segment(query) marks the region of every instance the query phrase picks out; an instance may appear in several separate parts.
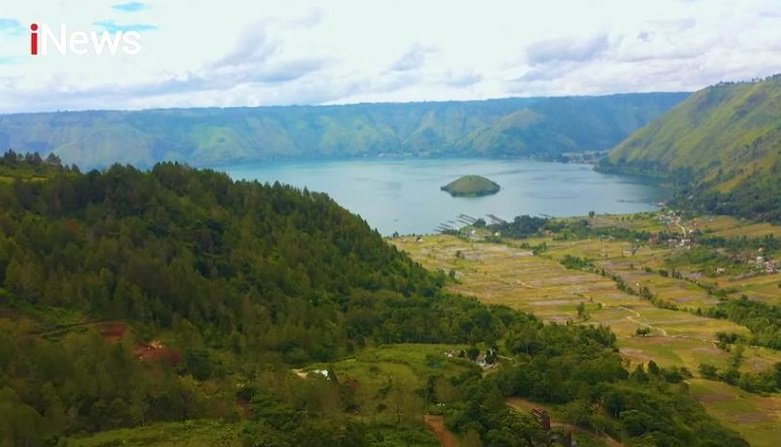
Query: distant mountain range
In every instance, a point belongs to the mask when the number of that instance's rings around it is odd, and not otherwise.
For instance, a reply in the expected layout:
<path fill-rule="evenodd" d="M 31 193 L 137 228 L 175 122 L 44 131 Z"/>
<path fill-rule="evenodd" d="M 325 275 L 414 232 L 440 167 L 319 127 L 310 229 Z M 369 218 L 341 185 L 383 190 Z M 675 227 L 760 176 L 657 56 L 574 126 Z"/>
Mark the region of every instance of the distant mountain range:
<path fill-rule="evenodd" d="M 532 156 L 555 159 L 563 153 L 610 149 L 635 130 L 653 120 L 686 98 L 688 93 L 650 93 L 587 97 L 521 98 L 476 101 L 239 108 L 167 109 L 138 111 L 88 111 L 1 115 L 0 120 L 0 148 L 58 154 L 66 163 L 76 163 L 83 167 L 100 167 L 119 162 L 145 167 L 163 160 L 185 161 L 196 166 L 240 161 L 297 158 L 347 158 L 369 156 Z"/>
<path fill-rule="evenodd" d="M 709 212 L 735 214 L 766 220 L 781 221 L 781 74 L 760 81 L 741 83 L 723 83 L 697 92 L 657 120 L 636 132 L 612 150 L 602 169 L 663 175 L 673 179 L 679 187 L 679 204 Z"/>

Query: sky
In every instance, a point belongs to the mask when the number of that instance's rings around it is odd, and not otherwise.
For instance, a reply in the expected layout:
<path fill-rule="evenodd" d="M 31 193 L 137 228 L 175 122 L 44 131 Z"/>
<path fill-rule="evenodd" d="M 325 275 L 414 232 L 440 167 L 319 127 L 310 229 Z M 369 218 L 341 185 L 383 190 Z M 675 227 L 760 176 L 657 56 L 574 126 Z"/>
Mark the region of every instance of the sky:
<path fill-rule="evenodd" d="M 400 0 L 388 1 L 366 0 L 160 0 L 132 1 L 90 0 L 0 0 L 0 113 L 92 109 L 136 109 L 170 107 L 210 107 L 486 99 L 504 97 L 583 95 L 661 91 L 693 91 L 718 82 L 749 80 L 781 72 L 781 2 L 777 0 Z M 139 32 L 141 43 L 140 54 L 65 54 L 30 55 L 30 24 L 44 24 L 58 31 L 63 23 L 69 31 Z"/>

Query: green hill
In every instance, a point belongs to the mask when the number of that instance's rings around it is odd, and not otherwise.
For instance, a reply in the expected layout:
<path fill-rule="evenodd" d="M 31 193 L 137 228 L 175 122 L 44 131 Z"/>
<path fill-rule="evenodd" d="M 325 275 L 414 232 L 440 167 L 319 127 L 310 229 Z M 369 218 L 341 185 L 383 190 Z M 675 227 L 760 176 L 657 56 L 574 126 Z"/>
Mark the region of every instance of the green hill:
<path fill-rule="evenodd" d="M 478 175 L 468 175 L 459 178 L 448 184 L 440 188 L 455 197 L 476 197 L 495 194 L 499 192 L 500 186 L 489 179 Z"/>
<path fill-rule="evenodd" d="M 696 93 L 657 120 L 634 133 L 611 151 L 608 161 L 601 168 L 661 175 L 673 178 L 680 185 L 678 203 L 711 212 L 734 214 L 775 221 L 781 220 L 781 76 L 775 76 L 762 81 L 743 83 L 725 83 L 710 87 Z"/>
<path fill-rule="evenodd" d="M 301 440 L 320 439 L 331 445 L 343 445 L 344 429 L 357 439 L 389 429 L 350 422 L 350 402 L 338 396 L 349 391 L 295 378 L 289 369 L 315 362 L 330 362 L 353 354 L 366 345 L 418 342 L 461 343 L 491 339 L 503 324 L 475 301 L 441 294 L 442 276 L 431 274 L 392 247 L 358 217 L 341 208 L 324 194 L 301 191 L 287 186 L 232 181 L 227 175 L 169 163 L 157 165 L 147 172 L 116 165 L 104 171 L 82 172 L 59 165 L 58 160 L 7 152 L 0 163 L 0 227 L 0 445 L 53 446 L 61 436 L 188 419 L 210 419 L 236 423 L 239 417 L 267 422 L 247 425 L 244 445 L 265 445 L 270 436 L 279 445 L 304 445 Z M 396 431 L 414 430 L 402 445 L 414 444 L 424 427 L 403 422 Z M 318 399 L 335 403 L 328 409 Z"/>
<path fill-rule="evenodd" d="M 195 165 L 284 158 L 338 158 L 371 156 L 500 155 L 555 157 L 567 152 L 609 149 L 635 130 L 663 113 L 686 97 L 687 93 L 653 93 L 591 97 L 523 98 L 478 101 L 241 108 L 176 109 L 136 111 L 94 111 L 0 115 L 0 148 L 26 152 L 55 153 L 67 162 L 89 167 L 125 163 L 148 167 L 159 161 L 179 160 Z"/>
<path fill-rule="evenodd" d="M 22 156 L 8 151 L 0 163 L 0 287 L 0 445 L 41 447 L 55 445 L 116 445 L 345 446 L 368 447 L 435 446 L 437 440 L 423 426 L 423 414 L 444 414 L 447 426 L 460 436 L 498 447 L 550 445 L 547 435 L 531 415 L 512 411 L 504 404 L 507 397 L 518 396 L 564 407 L 567 420 L 623 440 L 628 445 L 747 446 L 738 435 L 720 425 L 680 386 L 680 372 L 638 364 L 630 375 L 617 349 L 615 336 L 606 326 L 544 324 L 533 316 L 443 292 L 446 274 L 426 271 L 325 195 L 285 186 L 233 181 L 225 174 L 169 163 L 158 164 L 146 172 L 120 165 L 85 173 L 62 166 L 55 157 Z M 471 360 L 481 353 L 497 364 L 488 375 Z"/>

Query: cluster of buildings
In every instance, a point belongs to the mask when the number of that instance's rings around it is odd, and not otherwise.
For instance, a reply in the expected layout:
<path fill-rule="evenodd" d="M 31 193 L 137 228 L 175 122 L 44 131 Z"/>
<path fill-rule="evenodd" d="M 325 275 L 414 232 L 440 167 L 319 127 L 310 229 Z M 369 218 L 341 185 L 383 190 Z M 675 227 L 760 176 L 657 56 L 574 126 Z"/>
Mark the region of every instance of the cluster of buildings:
<path fill-rule="evenodd" d="M 688 228 L 684 224 L 681 217 L 673 211 L 668 211 L 665 213 L 661 213 L 656 216 L 657 221 L 665 225 L 672 230 L 671 235 L 666 241 L 667 245 L 672 248 L 689 248 L 692 244 L 692 237 L 698 227 L 698 221 L 695 219 L 688 223 Z M 776 261 L 768 259 L 761 255 L 762 249 L 760 248 L 756 257 L 749 256 L 748 262 L 755 271 L 773 274 L 781 272 L 781 266 Z M 655 235 L 649 239 L 649 243 L 660 243 L 659 236 Z M 726 268 L 720 267 L 715 269 L 715 274 L 719 275 L 726 272 Z M 739 257 L 736 261 L 740 261 Z"/>
<path fill-rule="evenodd" d="M 681 216 L 677 215 L 674 211 L 667 211 L 667 213 L 661 213 L 657 215 L 657 221 L 672 229 L 671 236 L 666 241 L 667 245 L 672 248 L 687 248 L 691 247 L 693 234 L 696 230 L 697 226 L 697 221 L 692 221 L 690 224 L 691 228 L 687 228 L 683 225 Z M 659 243 L 658 236 L 652 236 L 648 243 Z"/>
<path fill-rule="evenodd" d="M 464 358 L 479 366 L 484 369 L 489 369 L 497 366 L 497 353 L 493 348 L 489 348 L 484 351 L 479 352 L 476 356 L 473 357 L 468 355 L 464 350 L 455 350 L 449 351 L 442 353 L 449 358 Z"/>
<path fill-rule="evenodd" d="M 753 263 L 755 268 L 769 274 L 779 273 L 779 266 L 775 261 L 766 259 L 764 256 L 757 256 Z"/>

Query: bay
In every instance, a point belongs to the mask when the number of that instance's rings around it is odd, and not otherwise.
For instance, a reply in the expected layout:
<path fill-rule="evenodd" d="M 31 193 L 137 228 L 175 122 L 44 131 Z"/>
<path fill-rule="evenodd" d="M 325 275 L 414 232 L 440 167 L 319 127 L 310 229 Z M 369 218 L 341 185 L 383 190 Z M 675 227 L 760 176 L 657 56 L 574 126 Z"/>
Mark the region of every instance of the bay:
<path fill-rule="evenodd" d="M 342 206 L 359 215 L 383 235 L 433 233 L 442 224 L 456 226 L 458 215 L 464 214 L 477 218 L 492 214 L 507 220 L 521 214 L 558 217 L 586 215 L 591 211 L 598 213 L 630 213 L 654 210 L 657 202 L 664 198 L 664 190 L 647 179 L 640 177 L 596 172 L 590 165 L 535 161 L 520 159 L 453 159 L 381 159 L 261 162 L 214 166 L 235 179 L 254 180 L 271 183 L 275 181 L 328 194 Z M 500 192 L 491 196 L 472 198 L 453 197 L 439 188 L 460 176 L 469 174 L 482 175 L 501 185 Z"/>

